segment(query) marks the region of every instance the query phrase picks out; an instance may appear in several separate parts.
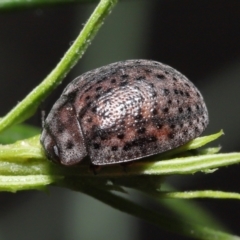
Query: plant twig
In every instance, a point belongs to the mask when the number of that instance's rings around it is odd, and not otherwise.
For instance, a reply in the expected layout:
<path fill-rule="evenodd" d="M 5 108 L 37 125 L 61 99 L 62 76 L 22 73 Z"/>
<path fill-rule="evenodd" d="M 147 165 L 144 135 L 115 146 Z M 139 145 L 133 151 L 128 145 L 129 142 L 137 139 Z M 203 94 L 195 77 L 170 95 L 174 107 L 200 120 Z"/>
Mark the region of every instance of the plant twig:
<path fill-rule="evenodd" d="M 99 1 L 97 0 L 30 0 L 32 1 L 26 0 L 1 0 L 0 3 L 0 11 L 2 10 L 6 11 L 7 10 L 9 11 L 14 9 L 33 8 L 41 7 L 64 4 L 83 3 L 90 3 Z"/>
<path fill-rule="evenodd" d="M 0 132 L 13 125 L 22 122 L 27 119 L 34 114 L 37 108 L 42 101 L 60 84 L 62 80 L 66 75 L 73 67 L 82 56 L 96 34 L 102 25 L 106 16 L 109 14 L 117 2 L 117 0 L 101 0 L 82 30 L 77 38 L 65 54 L 61 60 L 48 76 L 44 80 L 43 82 L 34 89 L 5 116 L 1 119 L 0 124 Z"/>

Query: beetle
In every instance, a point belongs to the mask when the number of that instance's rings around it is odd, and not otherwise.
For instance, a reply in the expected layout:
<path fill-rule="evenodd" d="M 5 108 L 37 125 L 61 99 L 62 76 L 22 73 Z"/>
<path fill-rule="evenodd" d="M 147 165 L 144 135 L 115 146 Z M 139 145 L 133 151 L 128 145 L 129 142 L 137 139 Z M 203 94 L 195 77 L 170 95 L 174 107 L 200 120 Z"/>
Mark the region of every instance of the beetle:
<path fill-rule="evenodd" d="M 128 60 L 110 64 L 84 73 L 71 82 L 65 89 L 52 108 L 44 123 L 43 129 L 40 140 L 48 158 L 54 162 L 69 166 L 79 163 L 88 155 L 93 165 L 103 165 L 121 163 L 137 160 L 144 157 L 160 153 L 180 146 L 200 135 L 206 127 L 209 121 L 206 105 L 200 91 L 183 75 L 171 67 L 155 61 L 147 60 Z"/>

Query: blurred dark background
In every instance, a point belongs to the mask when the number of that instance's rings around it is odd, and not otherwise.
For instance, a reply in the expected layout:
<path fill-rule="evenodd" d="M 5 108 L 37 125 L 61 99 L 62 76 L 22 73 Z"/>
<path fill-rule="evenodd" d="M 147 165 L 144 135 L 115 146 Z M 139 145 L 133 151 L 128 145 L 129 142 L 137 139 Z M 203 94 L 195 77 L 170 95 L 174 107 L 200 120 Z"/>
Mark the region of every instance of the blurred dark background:
<path fill-rule="evenodd" d="M 239 109 L 240 93 L 240 2 L 236 0 L 204 0 L 200 1 L 180 0 L 139 1 L 133 0 L 126 0 L 119 3 L 112 13 L 84 56 L 58 89 L 43 103 L 42 108 L 48 111 L 68 82 L 85 71 L 119 60 L 142 58 L 153 59 L 170 65 L 184 74 L 197 85 L 205 98 L 210 114 L 210 125 L 204 134 L 211 134 L 223 129 L 226 134 L 214 145 L 221 145 L 223 152 L 240 151 L 240 113 Z M 50 188 L 49 193 L 41 192 L 22 192 L 15 194 L 0 193 L 0 239 L 7 240 L 16 239 L 20 240 L 41 239 L 49 240 L 102 239 L 126 240 L 139 239 L 185 239 L 176 235 L 170 234 L 140 220 L 119 212 L 87 196 L 66 190 L 54 188 Z M 47 75 L 57 63 L 79 32 L 87 18 L 94 8 L 96 4 L 74 4 L 43 8 L 31 9 L 9 12 L 0 12 L 0 111 L 1 117 L 5 114 Z M 180 176 L 167 178 L 169 184 L 181 190 L 210 189 L 240 192 L 239 166 L 235 165 L 217 171 L 213 174 L 196 174 L 192 176 Z M 240 235 L 240 211 L 239 202 L 231 200 L 195 200 L 202 206 L 207 209 L 221 222 L 225 225 L 229 232 Z M 40 109 L 38 113 L 27 122 L 41 128 Z"/>

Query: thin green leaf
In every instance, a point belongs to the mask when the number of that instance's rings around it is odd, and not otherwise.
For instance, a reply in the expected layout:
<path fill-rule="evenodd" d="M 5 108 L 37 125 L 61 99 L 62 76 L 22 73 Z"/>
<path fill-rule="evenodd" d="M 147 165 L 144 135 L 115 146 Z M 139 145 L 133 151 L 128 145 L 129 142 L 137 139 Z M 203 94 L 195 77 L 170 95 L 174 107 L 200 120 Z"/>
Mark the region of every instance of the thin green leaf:
<path fill-rule="evenodd" d="M 200 198 L 208 198 L 227 199 L 235 199 L 239 200 L 240 199 L 240 195 L 239 193 L 229 192 L 219 191 L 207 190 L 204 190 L 200 191 L 193 191 L 175 192 L 169 192 L 165 193 L 161 192 L 159 195 L 159 196 L 167 198 L 179 198 L 183 199 Z"/>
<path fill-rule="evenodd" d="M 0 176 L 0 191 L 17 192 L 15 191 L 24 190 L 33 190 L 31 189 L 38 190 L 44 190 L 46 186 L 54 182 L 58 181 L 63 178 L 59 176 L 55 176 L 37 175 L 38 176 L 33 175 L 29 175 L 27 176 Z"/>
<path fill-rule="evenodd" d="M 14 144 L 0 145 L 0 158 L 1 160 L 16 161 L 14 160 L 21 161 L 26 161 L 30 159 L 44 159 L 44 154 L 43 154 L 39 139 L 39 135 L 36 136 L 29 139 L 26 139 L 15 142 Z"/>
<path fill-rule="evenodd" d="M 160 159 L 158 158 L 165 159 L 172 158 L 173 156 L 178 155 L 183 152 L 185 152 L 197 149 L 217 139 L 224 134 L 223 131 L 223 130 L 218 131 L 220 132 L 210 135 L 196 138 L 181 146 L 172 150 L 160 154 L 153 159 Z"/>
<path fill-rule="evenodd" d="M 111 166 L 103 168 L 99 174 L 100 176 L 117 177 L 121 176 L 140 175 L 138 174 L 147 175 L 162 175 L 185 174 L 192 174 L 198 171 L 207 171 L 218 168 L 218 167 L 227 166 L 234 164 L 240 163 L 240 153 L 224 153 L 222 154 L 218 154 L 197 156 L 189 157 L 177 158 L 169 160 L 163 160 L 154 162 L 142 161 L 137 161 L 133 163 L 127 167 L 126 173 L 120 172 L 119 166 Z"/>

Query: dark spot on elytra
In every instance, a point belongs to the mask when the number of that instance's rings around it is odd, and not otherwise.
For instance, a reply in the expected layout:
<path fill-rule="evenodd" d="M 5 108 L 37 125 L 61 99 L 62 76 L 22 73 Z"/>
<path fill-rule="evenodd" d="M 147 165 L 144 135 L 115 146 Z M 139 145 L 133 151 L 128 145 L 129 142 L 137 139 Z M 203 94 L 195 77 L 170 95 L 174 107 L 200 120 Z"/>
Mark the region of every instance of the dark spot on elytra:
<path fill-rule="evenodd" d="M 99 149 L 101 145 L 98 143 L 93 143 L 93 148 L 95 149 Z"/>
<path fill-rule="evenodd" d="M 99 129 L 96 134 L 102 139 L 100 140 L 106 140 L 108 137 L 108 133 L 106 131 Z"/>
<path fill-rule="evenodd" d="M 150 136 L 147 138 L 147 142 L 156 142 L 157 140 L 158 139 L 154 136 Z"/>
<path fill-rule="evenodd" d="M 187 92 L 185 92 L 185 95 L 188 97 L 190 97 L 190 94 Z"/>
<path fill-rule="evenodd" d="M 74 145 L 72 141 L 69 140 L 67 143 L 66 148 L 68 149 L 72 149 Z"/>
<path fill-rule="evenodd" d="M 146 132 L 146 128 L 142 127 L 138 129 L 137 132 L 139 134 L 144 134 Z"/>
<path fill-rule="evenodd" d="M 128 85 L 128 82 L 126 81 L 122 82 L 118 85 L 120 86 L 124 86 Z"/>
<path fill-rule="evenodd" d="M 199 110 L 200 109 L 199 105 L 196 105 L 196 109 Z"/>
<path fill-rule="evenodd" d="M 176 89 L 174 89 L 174 93 L 177 94 L 179 94 L 179 91 Z"/>
<path fill-rule="evenodd" d="M 154 117 L 153 119 L 152 117 L 152 122 L 154 125 L 155 126 L 159 129 L 161 129 L 163 125 L 162 122 L 163 122 L 160 118 Z"/>
<path fill-rule="evenodd" d="M 188 130 L 184 130 L 183 133 L 184 135 L 188 135 Z"/>
<path fill-rule="evenodd" d="M 195 132 L 199 132 L 199 131 L 198 127 L 195 127 Z"/>
<path fill-rule="evenodd" d="M 169 108 L 164 108 L 163 111 L 164 113 L 168 113 L 169 112 Z"/>
<path fill-rule="evenodd" d="M 146 73 L 151 73 L 153 71 L 150 69 L 144 69 Z"/>
<path fill-rule="evenodd" d="M 168 136 L 169 139 L 174 139 L 175 136 L 174 133 L 169 133 Z"/>
<path fill-rule="evenodd" d="M 90 116 L 88 119 L 87 117 L 87 122 L 90 123 L 92 122 L 92 118 Z"/>
<path fill-rule="evenodd" d="M 192 111 L 191 107 L 188 107 L 187 110 L 189 113 Z"/>
<path fill-rule="evenodd" d="M 88 102 L 84 107 L 83 111 L 84 109 L 84 111 L 88 109 L 89 109 L 90 105 L 91 107 L 92 102 Z"/>
<path fill-rule="evenodd" d="M 91 98 L 90 97 L 89 95 L 85 97 L 86 102 L 87 101 Z"/>
<path fill-rule="evenodd" d="M 97 99 L 101 97 L 101 94 L 96 94 L 95 97 L 95 99 Z"/>
<path fill-rule="evenodd" d="M 141 80 L 145 80 L 147 78 L 144 76 L 139 76 L 135 78 L 137 79 L 135 80 L 139 80 L 137 81 Z"/>
<path fill-rule="evenodd" d="M 172 78 L 174 79 L 172 80 L 177 81 L 177 78 L 175 77 Z"/>
<path fill-rule="evenodd" d="M 172 104 L 172 100 L 168 100 L 168 104 Z"/>
<path fill-rule="evenodd" d="M 125 135 L 123 133 L 119 133 L 118 135 L 117 133 L 117 138 L 122 139 L 123 139 Z"/>
<path fill-rule="evenodd" d="M 101 78 L 95 83 L 97 84 L 101 83 L 109 78 L 106 76 L 105 76 Z M 98 72 L 99 76 L 100 76 L 105 74 L 106 72 L 107 71 L 103 71 L 99 73 Z"/>
<path fill-rule="evenodd" d="M 185 95 L 184 94 L 182 90 L 179 91 L 181 96 Z"/>
<path fill-rule="evenodd" d="M 164 126 L 162 124 L 158 123 L 156 123 L 156 127 L 159 129 L 160 129 Z"/>
<path fill-rule="evenodd" d="M 98 84 L 102 83 L 103 79 L 101 79 L 97 81 L 96 84 Z"/>
<path fill-rule="evenodd" d="M 171 124 L 170 127 L 172 129 L 173 129 L 177 126 L 175 124 Z"/>
<path fill-rule="evenodd" d="M 112 90 L 112 88 L 108 88 L 105 92 L 106 93 L 110 93 Z"/>
<path fill-rule="evenodd" d="M 125 74 L 123 74 L 122 76 L 121 74 L 121 78 L 125 79 L 129 77 L 129 75 Z"/>
<path fill-rule="evenodd" d="M 135 116 L 134 119 L 137 120 L 141 120 L 143 118 L 142 114 L 139 114 Z"/>
<path fill-rule="evenodd" d="M 164 91 L 164 93 L 166 96 L 169 95 L 170 91 L 167 89 L 162 90 Z"/>
<path fill-rule="evenodd" d="M 116 83 L 116 79 L 111 79 L 111 83 L 114 83 L 112 84 Z"/>
<path fill-rule="evenodd" d="M 157 95 L 158 94 L 154 91 L 152 94 L 152 96 L 154 99 Z"/>
<path fill-rule="evenodd" d="M 157 74 L 156 77 L 161 80 L 165 79 L 166 77 L 162 74 Z"/>
<path fill-rule="evenodd" d="M 164 73 L 168 75 L 170 73 L 168 71 L 164 71 L 166 72 Z"/>
<path fill-rule="evenodd" d="M 130 143 L 126 143 L 123 148 L 124 151 L 129 151 L 131 148 L 131 144 Z"/>
<path fill-rule="evenodd" d="M 182 113 L 183 112 L 183 108 L 181 107 L 178 108 L 179 113 Z"/>
<path fill-rule="evenodd" d="M 133 146 L 141 147 L 148 143 L 155 142 L 157 141 L 157 138 L 154 136 L 148 136 L 146 137 L 141 137 L 133 140 L 130 144 Z"/>
<path fill-rule="evenodd" d="M 99 91 L 103 88 L 100 86 L 96 88 L 96 91 Z"/>
<path fill-rule="evenodd" d="M 120 120 L 119 125 L 121 126 L 125 126 L 125 122 L 122 118 L 122 120 Z"/>
<path fill-rule="evenodd" d="M 113 151 L 117 151 L 118 150 L 118 146 L 112 146 L 111 150 Z"/>
<path fill-rule="evenodd" d="M 96 113 L 97 107 L 98 106 L 95 106 L 90 110 L 94 113 Z"/>
<path fill-rule="evenodd" d="M 153 109 L 152 114 L 155 115 L 159 112 L 155 109 Z"/>
<path fill-rule="evenodd" d="M 199 91 L 198 93 L 197 91 L 197 96 L 200 97 Z"/>
<path fill-rule="evenodd" d="M 63 133 L 65 129 L 64 125 L 60 123 L 58 124 L 58 128 L 57 128 L 58 133 Z M 49 126 L 46 127 L 45 125 L 44 128 L 48 128 Z M 45 124 L 46 125 L 46 124 Z"/>
<path fill-rule="evenodd" d="M 189 88 L 190 88 L 189 84 L 187 83 L 184 84 Z"/>

